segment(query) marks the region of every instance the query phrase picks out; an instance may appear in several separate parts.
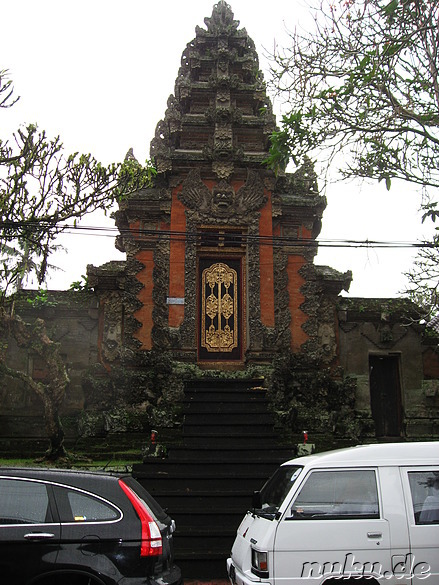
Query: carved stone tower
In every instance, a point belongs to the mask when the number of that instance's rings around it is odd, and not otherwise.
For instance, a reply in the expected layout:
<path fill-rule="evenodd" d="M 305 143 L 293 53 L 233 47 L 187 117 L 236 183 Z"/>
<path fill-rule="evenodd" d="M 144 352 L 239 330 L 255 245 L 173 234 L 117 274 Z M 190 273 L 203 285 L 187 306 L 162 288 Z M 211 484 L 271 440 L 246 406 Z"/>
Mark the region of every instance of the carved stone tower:
<path fill-rule="evenodd" d="M 264 163 L 268 153 L 270 135 L 275 128 L 275 121 L 260 70 L 254 43 L 236 20 L 229 5 L 222 0 L 215 5 L 211 17 L 205 19 L 206 29 L 196 27 L 196 35 L 183 52 L 173 95 L 169 97 L 164 120 L 159 122 L 151 146 L 151 157 L 158 171 L 154 187 L 140 191 L 121 205 L 116 220 L 120 232 L 119 247 L 127 253 L 128 289 L 134 298 L 125 307 L 124 345 L 136 350 L 170 350 L 175 361 L 195 363 L 204 368 L 240 369 L 251 363 L 267 363 L 278 350 L 300 351 L 306 342 L 318 342 L 317 315 L 304 311 L 315 293 L 309 288 L 309 298 L 306 294 L 307 281 L 323 279 L 312 266 L 316 248 L 314 241 L 320 230 L 320 221 L 326 202 L 318 193 L 315 175 L 311 163 L 295 174 L 276 178 Z M 332 315 L 328 326 L 334 327 Z"/>

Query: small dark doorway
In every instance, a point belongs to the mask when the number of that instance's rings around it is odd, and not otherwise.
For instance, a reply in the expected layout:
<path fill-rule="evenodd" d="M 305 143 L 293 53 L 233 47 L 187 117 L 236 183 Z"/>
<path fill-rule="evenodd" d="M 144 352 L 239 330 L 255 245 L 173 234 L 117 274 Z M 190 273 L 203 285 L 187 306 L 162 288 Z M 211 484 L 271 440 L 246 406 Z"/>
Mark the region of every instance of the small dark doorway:
<path fill-rule="evenodd" d="M 400 363 L 399 356 L 395 355 L 370 355 L 369 360 L 370 388 L 372 417 L 374 419 L 377 437 L 400 437 L 402 429 L 401 386 L 400 379 Z"/>

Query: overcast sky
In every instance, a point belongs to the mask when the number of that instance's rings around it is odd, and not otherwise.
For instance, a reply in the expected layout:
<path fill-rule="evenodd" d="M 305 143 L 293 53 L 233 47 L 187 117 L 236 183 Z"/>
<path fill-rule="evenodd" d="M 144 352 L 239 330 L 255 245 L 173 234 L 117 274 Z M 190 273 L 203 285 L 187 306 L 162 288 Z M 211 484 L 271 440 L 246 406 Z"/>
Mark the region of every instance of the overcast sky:
<path fill-rule="evenodd" d="M 195 26 L 204 26 L 204 17 L 211 15 L 214 2 L 203 0 L 116 0 L 0 0 L 0 69 L 9 69 L 19 101 L 12 109 L 0 111 L 0 137 L 5 140 L 21 123 L 36 123 L 51 136 L 60 135 L 68 152 L 90 152 L 103 163 L 121 161 L 131 146 L 140 162 L 149 157 L 149 146 L 157 123 L 164 115 L 168 97 L 173 91 L 182 53 L 187 43 L 195 37 Z M 322 240 L 356 240 L 413 242 L 431 234 L 432 226 L 422 226 L 419 213 L 420 195 L 406 184 L 395 184 L 389 194 L 383 185 L 350 183 L 330 185 L 326 190 L 328 205 L 323 218 Z M 406 285 L 402 272 L 410 267 L 415 255 L 414 249 L 359 249 L 321 248 L 315 263 L 328 265 L 341 271 L 352 270 L 354 279 L 348 296 L 396 296 Z M 306 0 L 271 0 L 263 5 L 251 0 L 236 0 L 230 2 L 236 18 L 256 43 L 262 69 L 268 78 L 268 69 L 264 54 L 276 44 L 286 43 L 285 29 L 308 28 L 311 22 Z M 85 274 L 87 264 L 100 265 L 107 261 L 125 258 L 114 247 L 114 234 L 87 236 L 81 232 L 61 241 L 68 250 L 52 258 L 52 262 L 63 269 L 53 274 L 48 283 L 49 288 L 65 288 Z M 86 219 L 89 226 L 105 225 L 115 227 L 111 219 L 96 216 Z"/>

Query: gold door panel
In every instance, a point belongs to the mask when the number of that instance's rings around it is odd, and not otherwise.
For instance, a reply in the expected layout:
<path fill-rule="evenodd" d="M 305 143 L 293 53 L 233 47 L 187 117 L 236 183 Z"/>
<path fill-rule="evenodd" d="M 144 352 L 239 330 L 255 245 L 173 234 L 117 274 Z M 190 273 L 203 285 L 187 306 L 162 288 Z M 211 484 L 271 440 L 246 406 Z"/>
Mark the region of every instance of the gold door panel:
<path fill-rule="evenodd" d="M 207 360 L 235 360 L 240 357 L 240 301 L 239 268 L 240 264 L 233 260 L 229 262 L 214 262 L 204 259 L 200 264 L 200 355 Z"/>

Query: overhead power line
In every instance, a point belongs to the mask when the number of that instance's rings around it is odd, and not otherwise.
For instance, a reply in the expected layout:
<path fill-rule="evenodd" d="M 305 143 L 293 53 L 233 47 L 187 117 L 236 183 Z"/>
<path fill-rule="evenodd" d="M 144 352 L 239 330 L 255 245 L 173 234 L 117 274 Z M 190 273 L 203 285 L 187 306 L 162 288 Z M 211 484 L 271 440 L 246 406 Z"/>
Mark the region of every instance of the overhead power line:
<path fill-rule="evenodd" d="M 218 230 L 194 232 L 188 232 L 168 230 L 153 230 L 142 228 L 138 228 L 127 230 L 119 229 L 115 227 L 91 226 L 84 226 L 69 224 L 57 225 L 57 233 L 79 236 L 89 236 L 113 238 L 119 235 L 134 237 L 137 241 L 169 240 L 175 243 L 182 242 L 195 242 L 202 239 L 204 246 L 216 245 L 220 237 L 226 237 L 225 247 L 254 244 L 277 247 L 340 248 L 368 248 L 407 249 L 438 248 L 439 244 L 432 241 L 409 241 L 383 240 L 327 239 L 323 238 L 315 240 L 290 236 L 262 236 L 239 232 L 239 227 L 234 231 L 229 231 L 230 225 L 224 232 Z M 18 239 L 23 237 L 23 229 L 31 233 L 33 224 L 41 232 L 41 224 L 28 222 L 0 222 L 0 229 L 7 229 L 9 237 L 15 231 Z"/>

